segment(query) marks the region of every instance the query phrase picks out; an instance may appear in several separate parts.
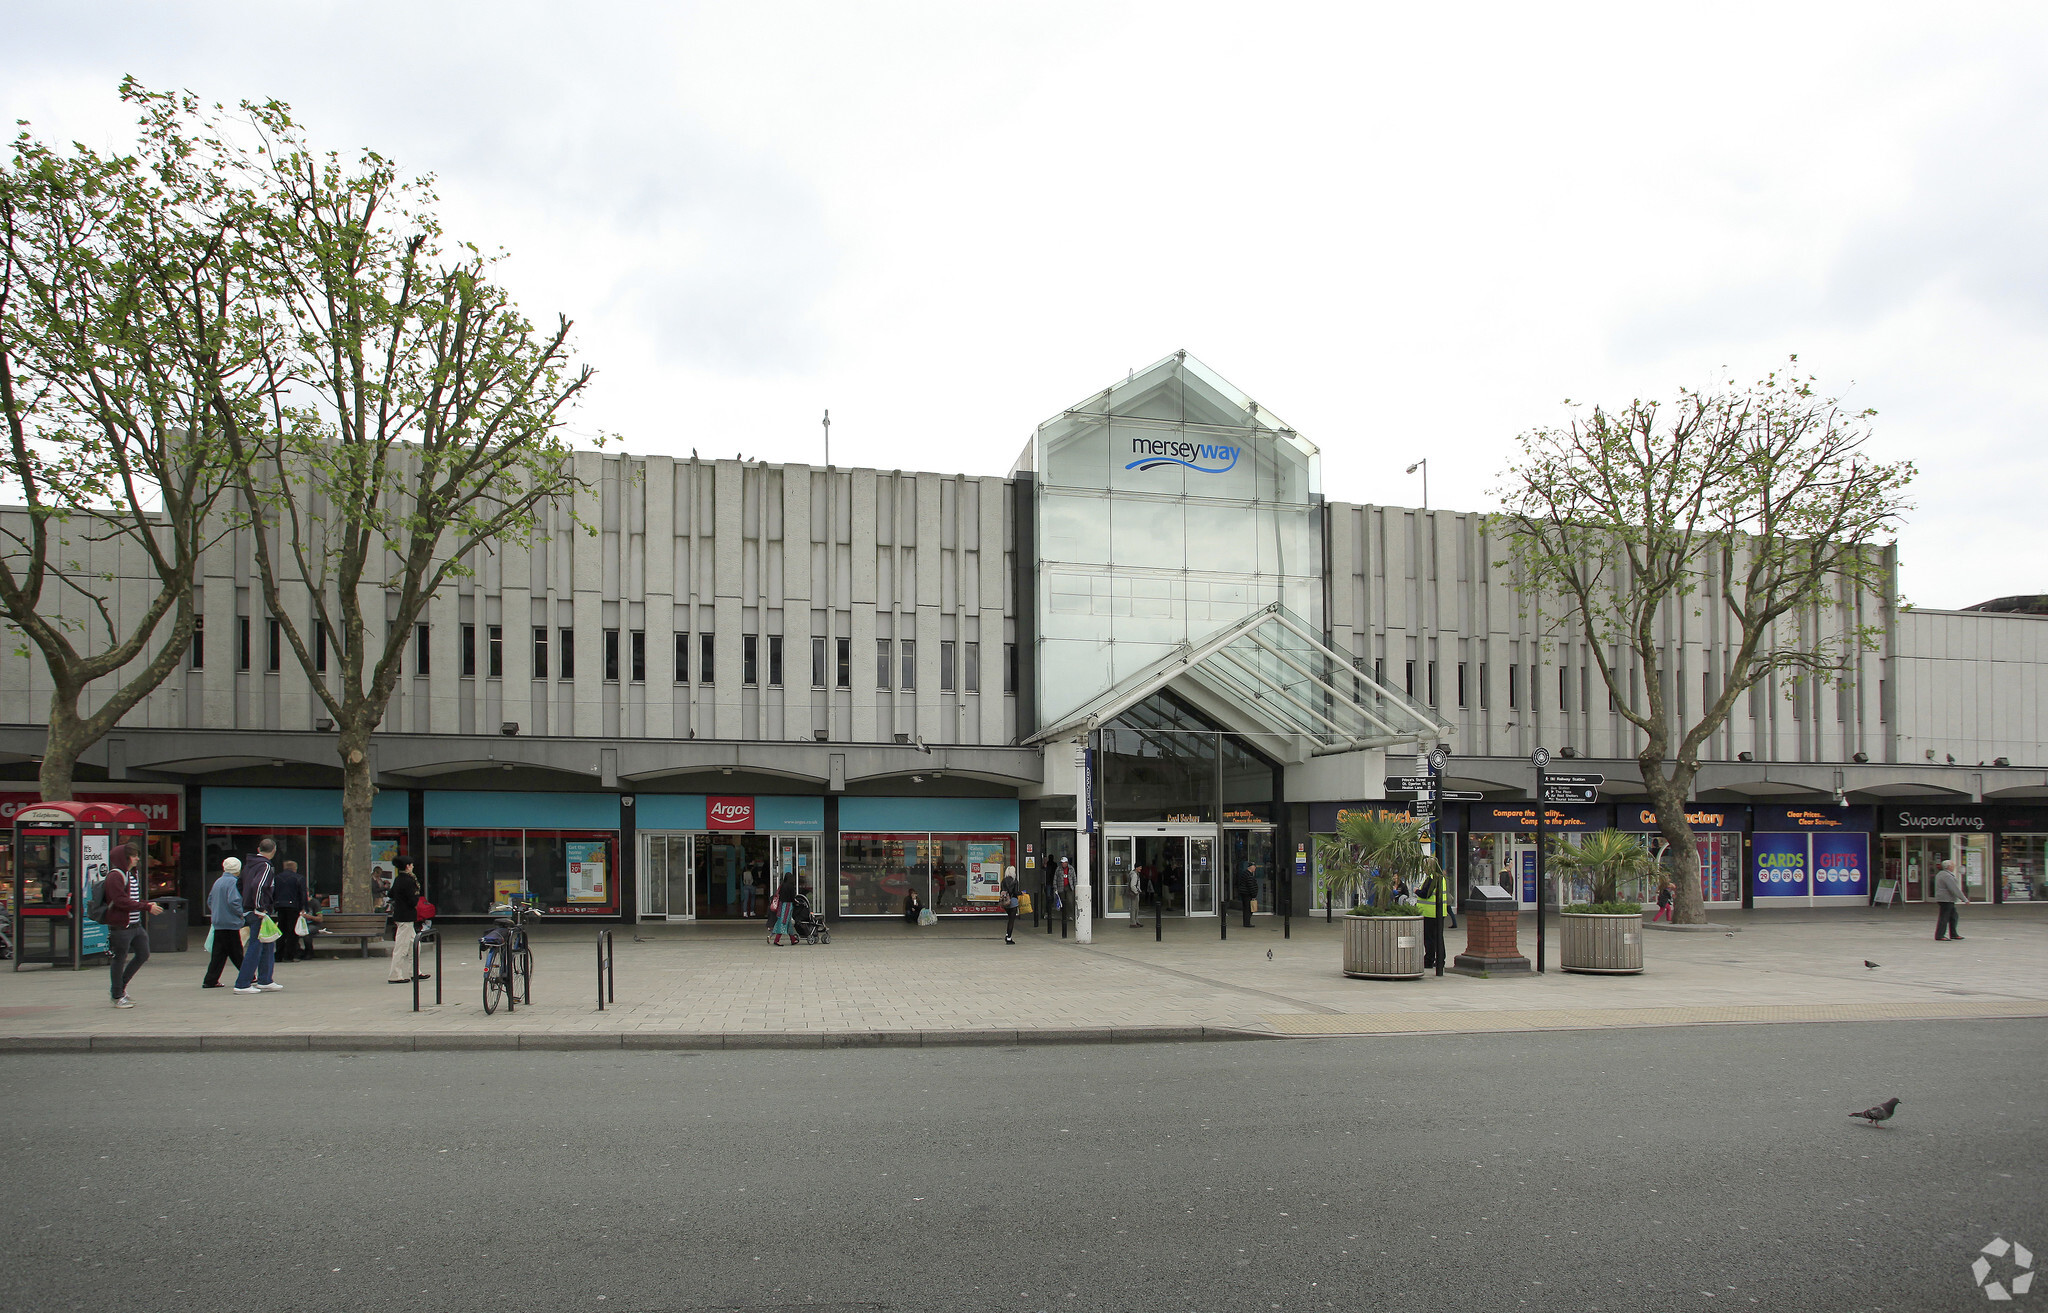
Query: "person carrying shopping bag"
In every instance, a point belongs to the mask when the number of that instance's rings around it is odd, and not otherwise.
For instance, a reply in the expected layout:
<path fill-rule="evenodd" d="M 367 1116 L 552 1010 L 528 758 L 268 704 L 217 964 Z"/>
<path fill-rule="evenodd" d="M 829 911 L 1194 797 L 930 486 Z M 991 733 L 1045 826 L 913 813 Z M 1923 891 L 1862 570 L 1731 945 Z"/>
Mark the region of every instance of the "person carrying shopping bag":
<path fill-rule="evenodd" d="M 245 910 L 241 899 L 239 881 L 242 864 L 238 858 L 230 856 L 223 860 L 221 873 L 209 892 L 208 909 L 212 927 L 208 936 L 211 952 L 209 964 L 202 981 L 202 988 L 222 988 L 221 976 L 226 965 L 231 963 L 239 972 L 243 964 L 242 928 Z"/>
<path fill-rule="evenodd" d="M 266 837 L 258 844 L 258 853 L 244 863 L 239 882 L 243 908 L 243 961 L 236 981 L 235 992 L 244 995 L 280 991 L 284 987 L 274 982 L 276 927 L 271 915 L 275 905 L 275 879 L 272 864 L 276 850 L 275 840 Z"/>

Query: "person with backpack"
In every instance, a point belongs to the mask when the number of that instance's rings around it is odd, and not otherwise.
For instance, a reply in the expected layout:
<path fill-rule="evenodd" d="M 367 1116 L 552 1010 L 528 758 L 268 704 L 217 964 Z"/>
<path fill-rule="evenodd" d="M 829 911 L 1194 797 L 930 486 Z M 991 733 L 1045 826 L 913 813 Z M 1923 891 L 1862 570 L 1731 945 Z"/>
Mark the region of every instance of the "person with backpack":
<path fill-rule="evenodd" d="M 420 886 L 414 872 L 414 859 L 402 856 L 395 859 L 394 874 L 390 888 L 390 918 L 393 946 L 387 980 L 391 983 L 410 983 L 413 979 L 413 945 L 417 936 L 422 898 Z M 432 973 L 420 972 L 418 979 L 429 979 Z"/>
<path fill-rule="evenodd" d="M 107 925 L 112 1004 L 119 1009 L 136 1006 L 127 994 L 127 986 L 151 955 L 145 914 L 162 912 L 160 904 L 144 901 L 138 851 L 134 844 L 123 844 L 114 851 L 114 869 L 108 873 L 87 912 Z"/>
<path fill-rule="evenodd" d="M 275 907 L 275 875 L 272 867 L 276 846 L 274 839 L 267 837 L 260 841 L 257 854 L 244 863 L 238 884 L 243 906 L 243 925 L 246 931 L 242 964 L 236 981 L 235 992 L 244 995 L 280 991 L 284 987 L 273 980 L 276 957 L 275 942 L 264 942 L 261 929 Z"/>
<path fill-rule="evenodd" d="M 230 856 L 223 860 L 221 873 L 208 894 L 208 908 L 212 929 L 210 933 L 211 955 L 201 988 L 222 988 L 221 977 L 225 965 L 232 963 L 239 974 L 244 958 L 241 935 L 245 909 L 240 897 L 239 880 L 242 864 L 238 858 Z"/>

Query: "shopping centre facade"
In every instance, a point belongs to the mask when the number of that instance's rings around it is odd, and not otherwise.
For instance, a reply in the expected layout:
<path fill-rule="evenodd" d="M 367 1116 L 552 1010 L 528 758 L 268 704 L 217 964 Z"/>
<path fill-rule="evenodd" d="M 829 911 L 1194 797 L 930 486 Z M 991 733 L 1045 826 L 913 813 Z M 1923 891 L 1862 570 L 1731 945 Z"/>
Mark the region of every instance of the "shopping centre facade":
<path fill-rule="evenodd" d="M 1008 866 L 1035 890 L 1052 864 L 1088 853 L 1097 916 L 1132 913 L 1131 874 L 1148 866 L 1166 890 L 1169 915 L 1213 917 L 1248 868 L 1264 915 L 1313 908 L 1313 839 L 1351 810 L 1385 808 L 1384 779 L 1411 771 L 1420 745 L 1449 747 L 1448 785 L 1484 799 L 1445 807 L 1441 827 L 1461 883 L 1495 879 L 1535 900 L 1531 750 L 1540 746 L 1608 779 L 1594 802 L 1546 809 L 1550 828 L 1654 830 L 1631 755 L 1634 731 L 1611 706 L 1583 636 L 1516 591 L 1479 514 L 1327 500 L 1316 445 L 1184 352 L 1130 375 L 1038 426 L 1007 478 L 593 453 L 577 456 L 589 491 L 559 515 L 530 543 L 503 541 L 428 607 L 375 749 L 377 857 L 415 856 L 445 917 L 477 915 L 502 894 L 523 889 L 562 914 L 605 920 L 731 919 L 760 914 L 771 878 L 794 873 L 829 917 L 895 916 L 910 892 L 943 916 L 989 914 Z M 2021 613 L 1906 611 L 1854 596 L 1803 620 L 1808 630 L 1868 624 L 1882 640 L 1840 689 L 1760 688 L 1706 746 L 1694 811 L 1711 899 L 1765 907 L 1863 905 L 1888 876 L 1906 902 L 1928 897 L 1933 863 L 1953 856 L 1974 898 L 2048 903 L 2048 617 Z M 200 594 L 204 630 L 185 665 L 84 758 L 79 793 L 134 800 L 151 817 L 152 890 L 195 899 L 221 858 L 273 836 L 325 899 L 339 897 L 339 777 L 326 713 L 262 606 L 247 540 L 237 535 L 208 553 Z M 39 662 L 9 654 L 0 675 L 0 817 L 32 799 L 49 689 Z M 1680 710 L 1715 695 L 1729 640 L 1711 609 L 1669 622 L 1666 663 Z"/>

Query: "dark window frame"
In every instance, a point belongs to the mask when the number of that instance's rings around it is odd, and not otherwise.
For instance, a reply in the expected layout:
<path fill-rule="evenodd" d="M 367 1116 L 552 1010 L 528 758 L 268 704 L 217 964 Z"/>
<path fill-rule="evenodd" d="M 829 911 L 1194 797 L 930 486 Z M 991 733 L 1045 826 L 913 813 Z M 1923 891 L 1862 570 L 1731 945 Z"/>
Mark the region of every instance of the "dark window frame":
<path fill-rule="evenodd" d="M 893 639 L 877 639 L 876 687 L 878 691 L 889 691 L 893 687 L 894 665 L 894 650 Z"/>
<path fill-rule="evenodd" d="M 282 622 L 273 616 L 267 620 L 266 645 L 266 670 L 271 673 L 281 672 L 283 665 L 284 636 Z"/>
<path fill-rule="evenodd" d="M 238 672 L 248 672 L 251 668 L 252 642 L 252 618 L 246 615 L 238 615 L 238 645 L 237 668 Z"/>
<path fill-rule="evenodd" d="M 616 627 L 604 627 L 602 632 L 601 668 L 604 682 L 613 683 L 620 682 L 621 666 L 621 639 L 620 630 Z"/>
<path fill-rule="evenodd" d="M 643 629 L 630 630 L 628 657 L 631 683 L 645 683 L 647 666 L 646 655 L 646 635 Z"/>
<path fill-rule="evenodd" d="M 839 689 L 850 689 L 851 659 L 851 639 L 843 637 L 836 639 L 835 667 L 835 687 Z"/>
<path fill-rule="evenodd" d="M 550 633 L 548 626 L 533 626 L 532 671 L 532 678 L 544 679 L 549 677 L 550 667 L 549 661 Z"/>
<path fill-rule="evenodd" d="M 700 632 L 698 636 L 698 658 L 696 679 L 699 684 L 716 685 L 715 632 Z"/>
<path fill-rule="evenodd" d="M 558 627 L 557 637 L 560 651 L 557 660 L 557 677 L 562 680 L 571 680 L 575 678 L 574 627 Z"/>
<path fill-rule="evenodd" d="M 429 676 L 431 672 L 431 626 L 425 623 L 416 623 L 414 639 L 414 676 Z"/>
<path fill-rule="evenodd" d="M 743 634 L 742 639 L 741 670 L 742 685 L 746 687 L 759 687 L 759 635 Z"/>
<path fill-rule="evenodd" d="M 781 688 L 784 684 L 784 641 L 782 635 L 768 635 L 768 687 Z"/>
<path fill-rule="evenodd" d="M 486 669 L 488 678 L 502 678 L 504 666 L 503 661 L 503 629 L 501 625 L 488 625 L 486 629 Z"/>
<path fill-rule="evenodd" d="M 691 633 L 687 631 L 676 631 L 673 635 L 674 659 L 673 684 L 684 685 L 690 683 L 691 656 L 690 652 L 691 640 Z"/>
<path fill-rule="evenodd" d="M 830 672 L 828 658 L 827 640 L 822 637 L 813 637 L 811 641 L 812 649 L 811 660 L 812 688 L 824 688 L 828 686 Z"/>
<path fill-rule="evenodd" d="M 979 641 L 963 641 L 961 668 L 963 692 L 978 695 L 980 691 L 979 666 Z"/>
<path fill-rule="evenodd" d="M 475 678 L 478 672 L 477 635 L 477 626 L 473 623 L 464 623 L 460 625 L 459 650 L 460 675 L 465 678 Z"/>
<path fill-rule="evenodd" d="M 188 668 L 192 670 L 204 670 L 204 639 L 205 635 L 203 615 L 195 615 L 194 626 L 188 653 Z"/>
<path fill-rule="evenodd" d="M 939 676 L 941 693 L 956 692 L 958 682 L 956 672 L 957 642 L 950 640 L 940 640 Z"/>

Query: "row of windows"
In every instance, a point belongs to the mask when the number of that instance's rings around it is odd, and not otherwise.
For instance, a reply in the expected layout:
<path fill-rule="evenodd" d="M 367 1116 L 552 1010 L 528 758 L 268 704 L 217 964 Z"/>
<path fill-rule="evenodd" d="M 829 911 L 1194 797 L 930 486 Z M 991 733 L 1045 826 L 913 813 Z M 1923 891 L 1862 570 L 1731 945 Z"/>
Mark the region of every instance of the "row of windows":
<path fill-rule="evenodd" d="M 1520 666 L 1507 667 L 1507 707 L 1511 710 L 1537 710 L 1539 666 L 1528 666 L 1526 682 Z M 1404 691 L 1410 699 L 1418 698 L 1417 667 L 1421 664 L 1424 683 L 1420 692 L 1429 707 L 1439 706 L 1437 662 L 1405 661 Z M 1557 667 L 1557 710 L 1568 713 L 1574 709 L 1571 667 Z M 1488 710 L 1491 685 L 1489 663 L 1478 663 L 1477 706 Z M 1456 707 L 1469 707 L 1468 662 L 1458 662 L 1456 672 Z M 1578 710 L 1591 700 L 1592 667 L 1579 668 Z M 1716 696 L 1712 673 L 1701 673 L 1701 711 L 1711 705 Z M 1677 712 L 1681 718 L 1690 714 L 1685 693 L 1689 683 L 1682 671 L 1677 673 Z M 1837 698 L 1837 721 L 1848 722 L 1856 717 L 1848 697 Z M 1878 710 L 1880 722 L 1888 720 L 1886 680 L 1878 681 Z M 1754 688 L 1749 703 L 1749 714 L 1753 719 L 1761 714 L 1761 693 Z M 1384 659 L 1375 658 L 1372 667 L 1374 681 L 1384 686 Z M 1636 697 L 1637 671 L 1630 670 L 1631 704 Z M 1607 710 L 1612 713 L 1618 710 L 1611 688 L 1607 690 Z M 1363 686 L 1354 680 L 1354 700 L 1363 701 Z M 1354 658 L 1355 665 L 1362 671 L 1364 658 Z M 1803 700 L 1798 709 L 1803 718 Z"/>
<path fill-rule="evenodd" d="M 645 630 L 603 630 L 602 659 L 604 681 L 645 683 L 648 668 Z M 561 679 L 575 678 L 574 629 L 534 626 L 532 632 L 532 677 L 549 678 L 551 669 Z M 939 684 L 941 692 L 980 692 L 980 643 L 939 642 Z M 812 638 L 811 686 L 850 688 L 851 639 Z M 907 692 L 916 690 L 916 641 L 878 639 L 877 688 L 891 689 L 897 667 L 891 647 L 900 647 L 900 680 L 893 685 Z M 481 671 L 490 678 L 503 678 L 503 626 L 487 625 L 484 629 Z M 742 637 L 741 682 L 749 687 L 763 684 L 761 637 L 749 634 Z M 478 628 L 474 623 L 459 627 L 459 670 L 465 678 L 480 674 Z M 699 632 L 694 645 L 696 684 L 715 684 L 715 635 Z M 693 647 L 691 633 L 674 634 L 673 682 L 691 684 Z M 432 626 L 416 625 L 412 653 L 413 673 L 428 676 L 432 670 Z M 769 634 L 766 647 L 766 685 L 784 687 L 784 637 Z M 251 670 L 252 617 L 238 616 L 236 670 Z M 284 643 L 280 621 L 268 620 L 266 670 L 282 670 Z M 312 643 L 316 672 L 327 672 L 329 646 L 324 622 L 315 622 Z M 204 619 L 196 619 L 189 668 L 203 670 L 205 653 Z M 1004 692 L 1015 693 L 1017 685 L 1016 645 L 1004 644 Z M 836 655 L 827 645 L 836 642 Z"/>

